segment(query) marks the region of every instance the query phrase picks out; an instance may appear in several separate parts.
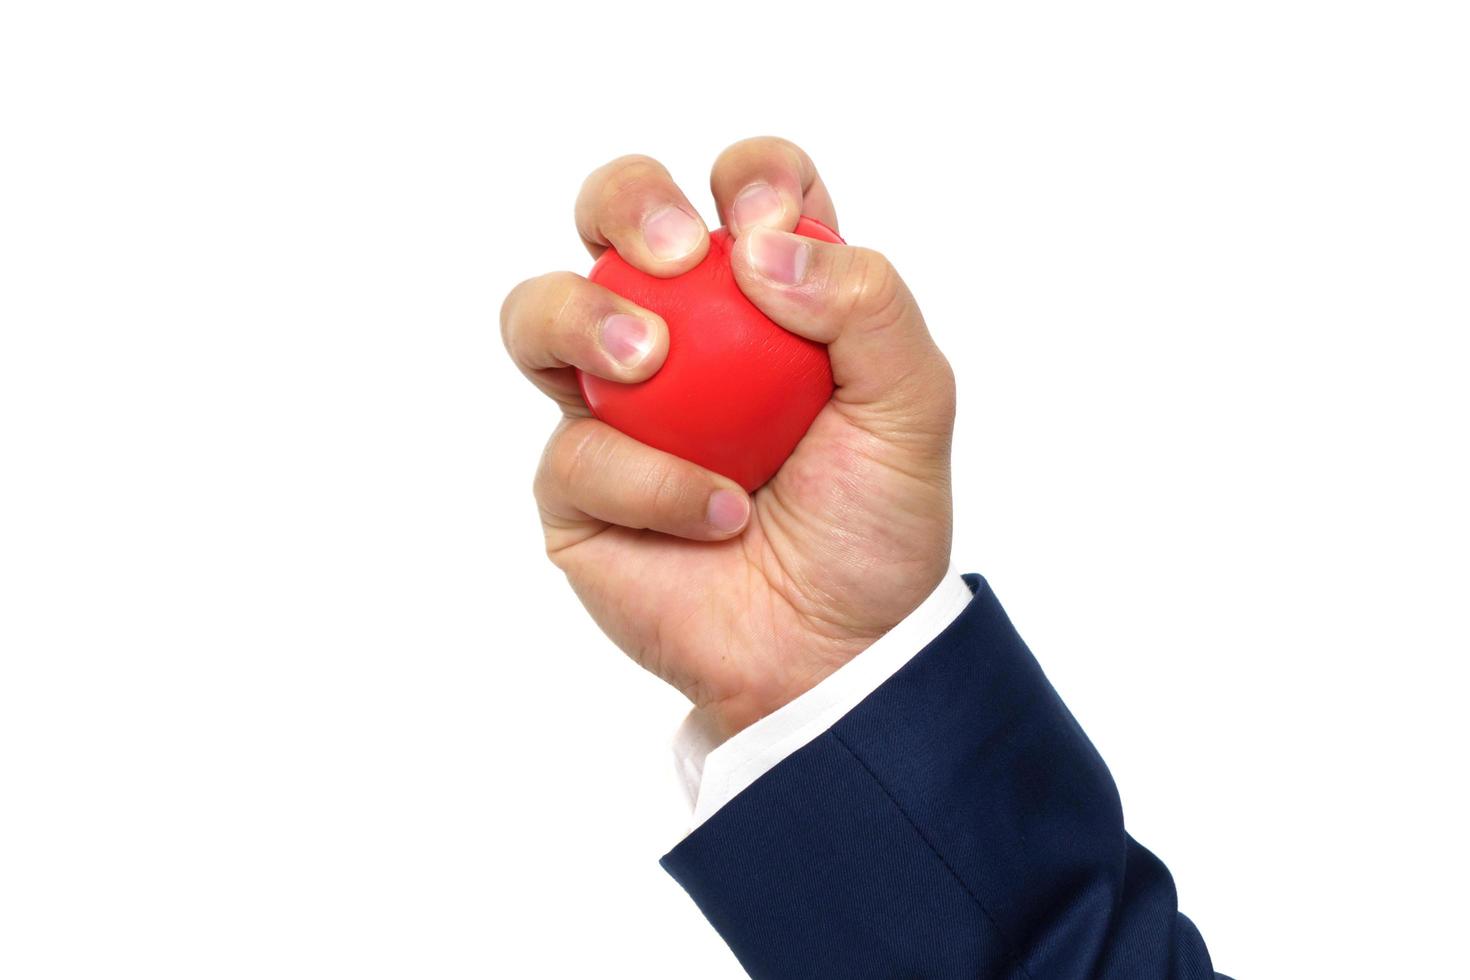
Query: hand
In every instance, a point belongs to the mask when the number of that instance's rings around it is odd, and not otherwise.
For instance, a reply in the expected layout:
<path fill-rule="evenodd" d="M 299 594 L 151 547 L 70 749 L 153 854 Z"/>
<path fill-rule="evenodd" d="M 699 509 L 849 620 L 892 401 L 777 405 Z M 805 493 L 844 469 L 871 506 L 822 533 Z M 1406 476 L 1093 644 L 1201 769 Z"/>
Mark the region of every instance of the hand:
<path fill-rule="evenodd" d="M 589 416 L 571 368 L 629 383 L 653 376 L 669 349 L 667 329 L 661 318 L 572 273 L 555 273 L 522 282 L 505 299 L 501 315 L 504 343 L 521 370 L 560 405 L 564 415 L 546 447 L 534 483 L 548 552 L 603 630 L 635 660 L 684 692 L 727 737 L 800 695 L 892 628 L 928 595 L 948 570 L 952 523 L 950 451 L 955 401 L 954 377 L 904 283 L 883 256 L 869 249 L 815 242 L 789 233 L 802 213 L 837 227 L 831 199 L 807 154 L 785 140 L 758 137 L 728 147 L 715 162 L 710 183 L 720 217 L 737 237 L 731 260 L 739 286 L 750 300 L 783 328 L 829 346 L 836 392 L 777 475 L 750 498 L 733 481 L 646 445 Z M 696 266 L 709 249 L 708 231 L 666 170 L 648 157 L 616 159 L 587 178 L 574 209 L 579 233 L 594 257 L 610 246 L 650 275 L 674 276 Z"/>

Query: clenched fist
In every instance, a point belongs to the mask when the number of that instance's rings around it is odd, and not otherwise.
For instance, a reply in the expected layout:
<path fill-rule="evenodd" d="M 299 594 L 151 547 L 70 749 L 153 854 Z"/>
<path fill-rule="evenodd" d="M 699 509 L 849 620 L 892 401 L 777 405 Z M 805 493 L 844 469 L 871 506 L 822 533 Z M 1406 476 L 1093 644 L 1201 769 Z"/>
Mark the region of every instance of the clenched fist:
<path fill-rule="evenodd" d="M 632 658 L 684 692 L 726 738 L 793 699 L 866 648 L 906 616 L 932 591 L 948 568 L 952 524 L 950 452 L 955 403 L 954 377 L 905 284 L 883 255 L 865 248 L 823 243 L 789 233 L 803 213 L 838 228 L 833 204 L 809 157 L 789 141 L 758 137 L 732 145 L 714 163 L 711 186 L 719 216 L 736 237 L 731 260 L 738 285 L 750 300 L 781 327 L 829 346 L 836 391 L 775 477 L 749 497 L 728 478 L 647 446 L 591 417 L 579 393 L 573 368 L 616 381 L 637 382 L 656 374 L 669 350 L 667 329 L 661 318 L 574 274 L 554 273 L 525 281 L 509 293 L 500 312 L 504 342 L 520 369 L 560 405 L 563 415 L 545 450 L 534 483 L 548 552 L 603 630 Z M 594 257 L 610 246 L 636 267 L 656 276 L 680 275 L 702 260 L 709 246 L 708 230 L 665 169 L 651 158 L 622 157 L 590 174 L 574 208 L 578 231 Z"/>

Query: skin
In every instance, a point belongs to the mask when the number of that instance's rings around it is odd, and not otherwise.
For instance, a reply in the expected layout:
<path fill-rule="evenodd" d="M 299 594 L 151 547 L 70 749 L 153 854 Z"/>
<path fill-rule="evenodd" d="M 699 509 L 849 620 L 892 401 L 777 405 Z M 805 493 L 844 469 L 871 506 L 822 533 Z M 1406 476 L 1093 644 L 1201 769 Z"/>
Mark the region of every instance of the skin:
<path fill-rule="evenodd" d="M 667 328 L 659 317 L 572 273 L 554 273 L 520 282 L 505 299 L 500 319 L 506 348 L 524 374 L 559 405 L 563 414 L 544 451 L 533 485 L 548 552 L 602 630 L 634 660 L 686 694 L 725 738 L 792 700 L 865 649 L 917 607 L 948 570 L 952 527 L 950 454 L 955 405 L 954 377 L 903 280 L 882 255 L 867 248 L 814 242 L 789 233 L 802 213 L 839 227 L 831 198 L 809 157 L 789 141 L 764 136 L 732 144 L 714 162 L 710 184 L 721 221 L 737 236 L 731 260 L 739 287 L 754 304 L 785 329 L 828 345 L 837 390 L 775 478 L 748 497 L 733 481 L 641 443 L 592 418 L 578 391 L 572 367 L 616 381 L 642 381 L 657 371 L 668 350 Z M 709 249 L 708 231 L 664 167 L 648 157 L 628 155 L 595 170 L 583 184 L 574 210 L 578 232 L 594 258 L 610 246 L 650 275 L 675 276 L 697 265 Z"/>

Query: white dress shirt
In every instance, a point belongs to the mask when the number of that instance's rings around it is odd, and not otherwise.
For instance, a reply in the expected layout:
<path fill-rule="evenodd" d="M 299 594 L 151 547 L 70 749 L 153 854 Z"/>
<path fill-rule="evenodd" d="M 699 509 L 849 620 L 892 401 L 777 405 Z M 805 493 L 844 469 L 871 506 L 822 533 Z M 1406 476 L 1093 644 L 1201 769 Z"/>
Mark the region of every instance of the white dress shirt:
<path fill-rule="evenodd" d="M 833 725 L 938 636 L 972 600 L 972 591 L 958 572 L 951 568 L 932 593 L 908 616 L 853 659 L 789 703 L 747 727 L 723 743 L 718 743 L 709 719 L 698 709 L 692 710 L 676 732 L 673 745 L 677 770 L 693 811 L 691 831 L 766 772 Z"/>

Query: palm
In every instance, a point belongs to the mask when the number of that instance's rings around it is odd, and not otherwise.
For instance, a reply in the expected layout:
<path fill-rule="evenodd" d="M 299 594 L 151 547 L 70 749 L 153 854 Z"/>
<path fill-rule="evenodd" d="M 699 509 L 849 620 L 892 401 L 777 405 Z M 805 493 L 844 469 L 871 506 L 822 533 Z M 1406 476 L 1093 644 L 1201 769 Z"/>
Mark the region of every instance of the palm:
<path fill-rule="evenodd" d="M 718 706 L 737 716 L 746 702 L 762 702 L 764 691 L 803 691 L 873 641 L 911 610 L 943 573 L 951 529 L 947 471 L 938 479 L 909 446 L 894 446 L 859 426 L 853 409 L 837 400 L 828 404 L 775 478 L 755 494 L 749 527 L 740 537 L 720 543 L 698 542 L 607 524 L 555 556 L 596 621 L 636 661 L 685 692 L 699 706 Z M 948 458 L 948 431 L 935 435 L 934 458 Z"/>

